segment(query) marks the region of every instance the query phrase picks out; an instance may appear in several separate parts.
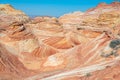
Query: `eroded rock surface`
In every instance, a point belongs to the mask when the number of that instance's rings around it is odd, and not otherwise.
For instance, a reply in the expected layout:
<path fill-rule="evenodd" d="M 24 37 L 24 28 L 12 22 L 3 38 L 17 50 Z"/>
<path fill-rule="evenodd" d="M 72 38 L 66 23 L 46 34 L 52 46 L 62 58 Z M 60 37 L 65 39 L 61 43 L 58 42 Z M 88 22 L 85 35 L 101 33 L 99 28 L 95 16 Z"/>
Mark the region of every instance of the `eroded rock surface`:
<path fill-rule="evenodd" d="M 76 12 L 64 15 L 58 18 L 52 17 L 38 17 L 31 19 L 26 15 L 22 12 L 14 9 L 11 5 L 7 4 L 1 4 L 0 7 L 0 80 L 7 80 L 119 80 L 120 78 L 120 48 L 120 11 L 120 2 L 113 2 L 115 3 L 108 4 L 102 3 L 95 7 L 85 12 Z"/>

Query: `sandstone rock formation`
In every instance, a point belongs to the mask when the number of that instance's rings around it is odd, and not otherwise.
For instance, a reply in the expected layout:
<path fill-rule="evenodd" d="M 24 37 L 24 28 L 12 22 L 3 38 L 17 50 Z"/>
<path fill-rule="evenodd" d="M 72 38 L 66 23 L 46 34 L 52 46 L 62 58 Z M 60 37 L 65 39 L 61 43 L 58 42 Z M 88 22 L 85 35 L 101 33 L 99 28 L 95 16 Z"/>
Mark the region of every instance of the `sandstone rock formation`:
<path fill-rule="evenodd" d="M 22 12 L 13 8 L 13 7 L 8 4 L 1 4 L 0 7 L 0 80 L 119 80 L 120 78 L 120 38 L 120 3 L 115 2 L 110 4 L 101 3 L 96 7 L 89 10 L 85 12 L 76 12 L 64 15 L 58 18 L 52 17 L 38 17 L 31 19 L 26 15 Z"/>

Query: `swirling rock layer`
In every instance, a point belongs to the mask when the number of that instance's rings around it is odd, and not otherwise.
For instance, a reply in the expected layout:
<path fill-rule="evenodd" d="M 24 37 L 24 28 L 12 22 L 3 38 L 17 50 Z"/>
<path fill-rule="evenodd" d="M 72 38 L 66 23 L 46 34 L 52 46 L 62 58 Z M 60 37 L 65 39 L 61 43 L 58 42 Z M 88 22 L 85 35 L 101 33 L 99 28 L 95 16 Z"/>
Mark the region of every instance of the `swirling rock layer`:
<path fill-rule="evenodd" d="M 11 5 L 7 4 L 1 4 L 0 7 L 0 80 L 42 80 L 120 80 L 120 48 L 120 38 L 120 2 L 113 2 L 115 3 L 107 4 L 103 3 L 99 4 L 96 8 L 92 8 L 85 12 L 76 12 L 64 15 L 58 18 L 52 17 L 38 17 L 31 19 L 26 15 L 22 12 L 14 9 Z"/>

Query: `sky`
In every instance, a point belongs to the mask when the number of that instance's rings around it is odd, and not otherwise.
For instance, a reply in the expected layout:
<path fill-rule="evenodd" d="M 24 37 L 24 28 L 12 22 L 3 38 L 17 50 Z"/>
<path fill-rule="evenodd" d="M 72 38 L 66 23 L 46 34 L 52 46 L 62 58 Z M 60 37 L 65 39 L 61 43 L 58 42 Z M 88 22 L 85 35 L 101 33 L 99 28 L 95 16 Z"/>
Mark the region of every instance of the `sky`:
<path fill-rule="evenodd" d="M 0 0 L 0 4 L 10 4 L 16 9 L 24 11 L 27 15 L 32 16 L 53 16 L 58 17 L 63 15 L 64 14 L 70 13 L 76 11 L 81 11 L 83 12 L 89 9 L 90 8 L 97 6 L 98 4 L 104 2 L 108 4 L 114 1 L 112 0 Z"/>

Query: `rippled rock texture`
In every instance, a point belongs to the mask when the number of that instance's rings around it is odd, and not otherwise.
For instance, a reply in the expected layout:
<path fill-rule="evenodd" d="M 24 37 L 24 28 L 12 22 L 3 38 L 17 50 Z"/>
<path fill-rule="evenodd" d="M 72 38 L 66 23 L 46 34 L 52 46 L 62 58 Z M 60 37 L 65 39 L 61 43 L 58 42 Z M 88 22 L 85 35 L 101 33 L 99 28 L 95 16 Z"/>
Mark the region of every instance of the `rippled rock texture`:
<path fill-rule="evenodd" d="M 15 10 L 11 5 L 7 4 L 1 4 L 0 7 L 0 80 L 120 80 L 120 24 L 120 2 L 115 2 L 110 4 L 101 3 L 96 7 L 89 10 L 85 12 L 77 12 L 66 14 L 58 18 L 52 17 L 38 17 L 31 19 L 24 13 L 18 10 Z"/>

